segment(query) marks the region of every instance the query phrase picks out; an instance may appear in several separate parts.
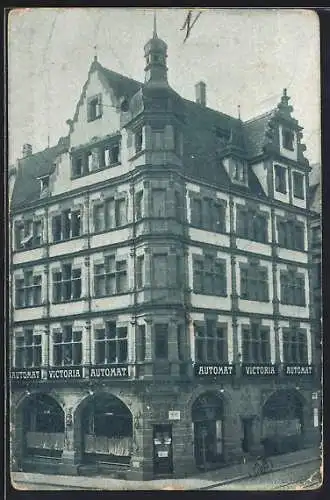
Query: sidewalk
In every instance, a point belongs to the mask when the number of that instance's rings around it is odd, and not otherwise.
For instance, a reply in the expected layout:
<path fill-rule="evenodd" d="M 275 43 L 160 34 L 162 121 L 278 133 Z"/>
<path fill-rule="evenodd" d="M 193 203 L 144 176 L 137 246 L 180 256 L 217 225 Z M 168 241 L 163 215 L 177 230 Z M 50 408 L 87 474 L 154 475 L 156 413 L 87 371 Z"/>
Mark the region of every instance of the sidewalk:
<path fill-rule="evenodd" d="M 16 489 L 20 489 L 20 483 L 31 483 L 36 485 L 36 490 L 47 490 L 47 485 L 52 486 L 58 486 L 78 488 L 84 490 L 160 490 L 164 489 L 195 490 L 199 490 L 208 489 L 217 485 L 226 484 L 247 478 L 249 465 L 243 463 L 222 468 L 222 469 L 202 473 L 190 478 L 163 479 L 146 481 L 131 481 L 109 478 L 102 476 L 94 476 L 90 477 L 82 476 L 69 476 L 47 475 L 34 473 L 14 472 L 11 474 L 12 484 Z M 273 467 L 274 471 L 313 461 L 320 458 L 320 448 L 303 449 L 289 454 L 272 457 Z"/>

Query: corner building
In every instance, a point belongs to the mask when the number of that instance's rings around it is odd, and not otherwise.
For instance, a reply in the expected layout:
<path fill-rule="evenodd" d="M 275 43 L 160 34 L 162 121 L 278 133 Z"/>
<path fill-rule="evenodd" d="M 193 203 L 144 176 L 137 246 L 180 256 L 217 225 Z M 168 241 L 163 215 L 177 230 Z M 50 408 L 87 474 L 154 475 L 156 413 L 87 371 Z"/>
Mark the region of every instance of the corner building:
<path fill-rule="evenodd" d="M 294 118 L 285 89 L 276 109 L 246 122 L 206 107 L 206 86 L 202 81 L 196 85 L 196 103 L 181 98 L 167 81 L 167 46 L 155 32 L 145 47 L 145 83 L 140 83 L 105 68 L 94 58 L 72 120 L 68 120 L 69 133 L 54 146 L 36 154 L 25 144 L 22 158 L 17 161 L 11 208 L 11 391 L 11 441 L 13 469 L 70 474 L 115 474 L 119 477 L 136 479 L 193 474 L 197 468 L 219 467 L 240 457 L 242 452 L 257 449 L 264 437 L 272 454 L 313 445 L 320 437 L 314 428 L 311 396 L 314 382 L 314 343 L 311 339 L 309 221 L 307 201 L 309 165 L 303 154 L 302 129 Z"/>

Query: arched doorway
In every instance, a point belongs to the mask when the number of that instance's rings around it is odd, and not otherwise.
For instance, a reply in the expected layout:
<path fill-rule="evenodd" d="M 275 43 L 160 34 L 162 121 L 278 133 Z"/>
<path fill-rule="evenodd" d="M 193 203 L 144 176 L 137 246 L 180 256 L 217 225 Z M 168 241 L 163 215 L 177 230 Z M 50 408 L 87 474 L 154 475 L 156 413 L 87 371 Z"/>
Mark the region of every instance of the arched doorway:
<path fill-rule="evenodd" d="M 265 403 L 262 410 L 262 435 L 265 448 L 271 454 L 283 453 L 297 450 L 301 447 L 303 439 L 304 429 L 304 407 L 302 398 L 296 390 L 279 390 L 272 394 Z"/>
<path fill-rule="evenodd" d="M 194 442 L 194 449 L 195 459 L 197 467 L 201 467 L 205 468 L 209 465 L 222 462 L 224 453 L 223 444 L 224 440 L 223 427 L 224 416 L 223 399 L 218 395 L 211 392 L 203 394 L 197 398 L 192 407 L 192 415 Z"/>
<path fill-rule="evenodd" d="M 133 427 L 132 414 L 125 404 L 118 398 L 112 395 L 101 394 L 91 397 L 82 411 L 82 415 L 81 419 L 82 425 L 82 454 L 84 463 L 99 463 L 125 465 L 129 465 L 131 456 L 133 441 Z"/>
<path fill-rule="evenodd" d="M 35 394 L 30 396 L 23 402 L 21 410 L 23 415 L 23 456 L 46 457 L 58 458 L 62 455 L 64 443 L 64 413 L 59 403 L 49 396 L 44 394 Z"/>

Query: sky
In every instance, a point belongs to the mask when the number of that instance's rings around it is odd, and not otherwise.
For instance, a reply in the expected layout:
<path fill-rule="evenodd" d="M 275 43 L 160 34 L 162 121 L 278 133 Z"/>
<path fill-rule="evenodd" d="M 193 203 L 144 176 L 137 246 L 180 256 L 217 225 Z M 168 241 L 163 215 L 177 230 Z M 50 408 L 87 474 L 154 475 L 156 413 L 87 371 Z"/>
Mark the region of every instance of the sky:
<path fill-rule="evenodd" d="M 319 56 L 319 24 L 317 15 L 311 11 L 300 9 L 204 9 L 184 44 L 185 33 L 181 29 L 188 11 L 182 8 L 157 9 L 157 33 L 168 45 L 168 75 L 170 85 L 185 98 L 195 100 L 195 84 L 202 79 L 207 84 L 207 106 L 237 117 L 239 105 L 242 121 L 248 120 L 278 105 L 284 87 L 288 89 L 294 116 L 304 128 L 303 142 L 308 146 L 305 154 L 311 163 L 320 162 L 320 79 Z M 152 35 L 154 10 L 150 8 L 30 8 L 11 10 L 8 23 L 8 81 L 9 163 L 13 163 L 21 154 L 23 143 L 31 143 L 35 153 L 56 142 L 68 133 L 67 120 L 72 118 L 95 53 L 103 66 L 140 81 L 144 82 L 144 45 Z M 193 17 L 201 11 L 193 10 Z"/>

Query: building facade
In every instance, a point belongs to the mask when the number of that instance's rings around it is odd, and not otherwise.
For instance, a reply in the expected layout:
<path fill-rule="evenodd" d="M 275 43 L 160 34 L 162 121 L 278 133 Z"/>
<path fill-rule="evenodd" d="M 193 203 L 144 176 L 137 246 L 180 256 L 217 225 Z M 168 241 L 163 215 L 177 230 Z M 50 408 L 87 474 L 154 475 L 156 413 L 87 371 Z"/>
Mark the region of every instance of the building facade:
<path fill-rule="evenodd" d="M 206 107 L 206 86 L 202 81 L 196 85 L 196 103 L 182 98 L 167 83 L 167 46 L 155 32 L 145 47 L 145 83 L 140 83 L 105 68 L 94 58 L 72 120 L 68 120 L 69 134 L 56 145 L 34 155 L 27 144 L 17 166 L 10 213 L 12 243 L 10 280 L 12 285 L 10 344 L 11 348 L 11 423 L 13 468 L 71 474 L 106 473 L 129 478 L 147 479 L 161 475 L 180 475 L 228 463 L 265 443 L 272 454 L 315 444 L 320 437 L 313 423 L 312 395 L 314 384 L 315 347 L 311 325 L 311 255 L 309 239 L 310 215 L 307 202 L 310 167 L 303 154 L 302 129 L 294 118 L 285 89 L 276 109 L 246 122 Z"/>

